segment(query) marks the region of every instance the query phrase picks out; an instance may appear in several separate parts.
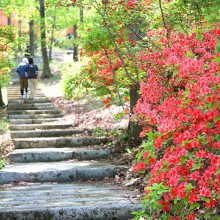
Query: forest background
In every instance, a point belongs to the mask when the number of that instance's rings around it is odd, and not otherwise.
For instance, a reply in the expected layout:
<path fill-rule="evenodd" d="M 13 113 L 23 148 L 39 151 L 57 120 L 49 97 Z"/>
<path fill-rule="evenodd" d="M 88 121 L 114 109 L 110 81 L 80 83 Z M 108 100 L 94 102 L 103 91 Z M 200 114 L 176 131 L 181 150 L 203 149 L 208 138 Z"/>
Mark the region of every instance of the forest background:
<path fill-rule="evenodd" d="M 145 209 L 141 212 L 136 214 L 136 218 L 157 219 L 218 219 L 220 211 L 220 195 L 219 191 L 220 171 L 219 149 L 220 145 L 220 118 L 219 113 L 220 73 L 220 21 L 219 0 L 114 0 L 76 0 L 72 1 L 40 0 L 13 1 L 1 0 L 0 5 L 1 10 L 0 43 L 0 88 L 7 87 L 10 81 L 10 72 L 19 54 L 26 46 L 30 44 L 31 52 L 36 57 L 40 51 L 42 58 L 42 78 L 54 78 L 51 68 L 53 64 L 52 57 L 54 48 L 62 50 L 70 48 L 73 52 L 73 63 L 62 67 L 62 78 L 64 85 L 64 94 L 67 99 L 73 99 L 88 93 L 100 98 L 107 108 L 114 104 L 121 106 L 121 112 L 115 116 L 119 119 L 126 115 L 130 118 L 124 137 L 133 142 L 132 149 L 137 153 L 135 158 L 137 162 L 131 166 L 135 175 L 143 177 L 143 207 L 147 204 L 150 210 L 150 215 L 146 216 Z M 1 97 L 0 105 L 4 105 Z"/>

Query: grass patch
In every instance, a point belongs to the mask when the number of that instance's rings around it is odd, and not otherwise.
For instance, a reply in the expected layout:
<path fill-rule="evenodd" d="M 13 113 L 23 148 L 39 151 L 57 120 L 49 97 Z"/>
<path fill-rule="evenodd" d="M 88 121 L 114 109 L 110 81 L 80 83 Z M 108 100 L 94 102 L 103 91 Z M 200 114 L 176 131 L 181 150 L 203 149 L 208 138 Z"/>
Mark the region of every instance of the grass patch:
<path fill-rule="evenodd" d="M 0 169 L 2 169 L 5 165 L 7 161 L 7 154 L 11 151 L 12 147 L 12 145 L 10 135 L 8 131 L 9 125 L 7 119 L 6 111 L 2 109 L 0 109 Z"/>

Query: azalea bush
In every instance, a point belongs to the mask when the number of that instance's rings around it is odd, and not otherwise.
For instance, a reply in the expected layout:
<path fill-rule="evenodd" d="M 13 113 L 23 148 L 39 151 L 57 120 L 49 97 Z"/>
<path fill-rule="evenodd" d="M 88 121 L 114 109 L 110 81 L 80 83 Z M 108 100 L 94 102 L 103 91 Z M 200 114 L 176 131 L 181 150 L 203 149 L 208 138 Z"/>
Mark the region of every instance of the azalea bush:
<path fill-rule="evenodd" d="M 6 87 L 9 83 L 10 79 L 9 74 L 8 74 L 12 65 L 13 54 L 12 52 L 13 44 L 12 42 L 14 41 L 15 35 L 12 27 L 2 26 L 0 26 L 0 62 L 0 87 Z"/>
<path fill-rule="evenodd" d="M 220 74 L 220 55 L 216 45 L 219 46 L 220 29 L 214 28 L 213 30 L 194 33 L 188 35 L 181 33 L 173 32 L 168 41 L 163 31 L 148 32 L 155 40 L 159 35 L 158 43 L 161 49 L 153 51 L 151 48 L 139 54 L 142 61 L 142 68 L 146 70 L 146 77 L 141 85 L 141 96 L 135 108 L 135 116 L 144 128 L 142 133 L 142 137 L 148 136 L 148 141 L 143 144 L 142 151 L 137 155 L 138 159 L 138 163 L 133 166 L 133 172 L 149 172 L 150 176 L 145 189 L 144 203 L 149 206 L 151 215 L 147 219 L 185 219 L 189 220 L 196 219 L 213 219 L 219 215 L 220 195 L 220 160 L 219 156 L 220 150 Z"/>
<path fill-rule="evenodd" d="M 81 5 L 95 5 L 99 17 L 94 20 L 95 25 L 89 25 L 83 30 L 85 35 L 81 34 L 82 47 L 85 53 L 91 60 L 86 67 L 82 69 L 81 78 L 77 75 L 77 83 L 85 82 L 90 86 L 108 96 L 104 102 L 108 108 L 112 99 L 116 94 L 123 102 L 122 88 L 126 99 L 133 87 L 138 90 L 140 84 L 140 93 L 141 97 L 136 105 L 134 98 L 129 112 L 132 121 L 136 121 L 143 129 L 140 137 L 144 141 L 137 156 L 137 162 L 133 167 L 134 173 L 141 173 L 144 177 L 145 183 L 143 203 L 150 207 L 150 213 L 141 212 L 136 215 L 137 219 L 143 216 L 149 219 L 210 219 L 217 218 L 219 214 L 219 182 L 220 178 L 219 163 L 219 106 L 220 80 L 219 76 L 220 60 L 219 53 L 220 41 L 219 18 L 216 11 L 216 1 L 203 0 L 193 1 L 182 0 L 178 1 L 169 0 L 147 1 L 123 0 L 97 2 L 92 0 L 84 0 Z"/>

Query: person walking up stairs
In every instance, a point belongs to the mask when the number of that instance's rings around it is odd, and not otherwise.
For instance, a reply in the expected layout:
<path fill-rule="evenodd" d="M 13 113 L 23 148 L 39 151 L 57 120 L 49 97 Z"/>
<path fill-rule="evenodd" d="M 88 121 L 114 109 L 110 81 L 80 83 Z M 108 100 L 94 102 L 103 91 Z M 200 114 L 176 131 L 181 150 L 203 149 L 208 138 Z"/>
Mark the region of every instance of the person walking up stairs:
<path fill-rule="evenodd" d="M 9 97 L 8 110 L 8 115 L 10 126 L 11 136 L 15 146 L 15 150 L 10 155 L 10 163 L 0 171 L 0 220 L 68 220 L 114 220 L 112 219 L 125 220 L 132 219 L 132 212 L 140 210 L 142 206 L 136 198 L 136 193 L 130 190 L 102 180 L 105 180 L 114 177 L 119 171 L 127 169 L 127 167 L 114 165 L 107 159 L 109 155 L 113 153 L 115 149 L 103 147 L 107 140 L 105 137 L 95 137 L 92 132 L 85 129 L 79 129 L 73 128 L 71 124 L 62 122 L 62 113 L 54 107 L 50 100 L 45 97 L 38 89 L 34 100 L 29 99 L 21 100 L 15 97 L 17 87 L 13 85 L 8 90 Z"/>
<path fill-rule="evenodd" d="M 16 71 L 19 75 L 19 80 L 20 88 L 21 98 L 28 98 L 28 81 L 27 77 L 25 73 L 26 71 L 26 67 L 28 63 L 28 59 L 27 58 L 23 58 L 21 63 L 18 66 L 16 70 Z"/>

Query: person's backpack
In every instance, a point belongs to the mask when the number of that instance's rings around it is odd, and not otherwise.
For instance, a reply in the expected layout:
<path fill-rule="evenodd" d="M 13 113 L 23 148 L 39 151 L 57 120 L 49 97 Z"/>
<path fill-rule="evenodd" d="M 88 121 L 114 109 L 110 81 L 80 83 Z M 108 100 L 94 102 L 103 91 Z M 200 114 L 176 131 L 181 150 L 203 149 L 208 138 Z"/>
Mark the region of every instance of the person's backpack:
<path fill-rule="evenodd" d="M 17 71 L 19 75 L 20 78 L 26 78 L 25 72 L 26 68 L 26 65 L 20 65 L 17 69 Z"/>
<path fill-rule="evenodd" d="M 29 64 L 27 74 L 28 74 L 28 78 L 37 78 L 37 69 L 36 65 L 33 64 Z"/>

